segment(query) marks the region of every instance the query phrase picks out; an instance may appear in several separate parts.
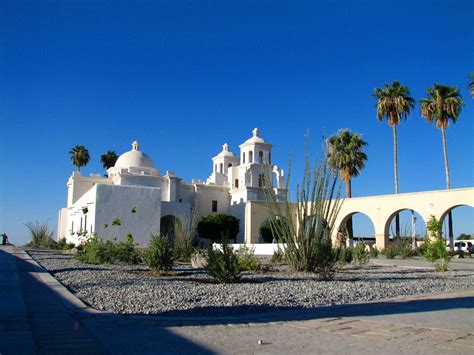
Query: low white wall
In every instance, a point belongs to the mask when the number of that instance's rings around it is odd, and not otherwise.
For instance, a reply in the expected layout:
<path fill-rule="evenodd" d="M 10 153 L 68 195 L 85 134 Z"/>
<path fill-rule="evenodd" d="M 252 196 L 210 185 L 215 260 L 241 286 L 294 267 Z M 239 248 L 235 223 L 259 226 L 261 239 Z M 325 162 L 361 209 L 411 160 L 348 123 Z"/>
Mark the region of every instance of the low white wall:
<path fill-rule="evenodd" d="M 245 246 L 250 249 L 254 249 L 254 254 L 264 256 L 268 255 L 269 256 L 273 255 L 275 251 L 277 251 L 280 247 L 280 249 L 284 249 L 285 248 L 285 244 L 281 243 L 260 243 L 258 244 L 230 244 L 233 248 L 233 249 L 237 251 L 239 249 L 243 246 Z M 214 243 L 213 246 L 214 249 L 220 249 L 222 245 Z"/>

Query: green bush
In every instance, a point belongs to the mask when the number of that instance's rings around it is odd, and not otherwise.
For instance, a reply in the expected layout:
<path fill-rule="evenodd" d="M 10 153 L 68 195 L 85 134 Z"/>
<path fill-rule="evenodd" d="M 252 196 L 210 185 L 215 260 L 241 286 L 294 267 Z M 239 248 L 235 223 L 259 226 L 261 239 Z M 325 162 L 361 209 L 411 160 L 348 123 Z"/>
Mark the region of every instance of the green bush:
<path fill-rule="evenodd" d="M 427 223 L 428 238 L 427 236 L 425 243 L 426 247 L 425 254 L 426 259 L 433 263 L 436 271 L 443 272 L 447 271 L 450 258 L 449 252 L 446 249 L 446 243 L 440 234 L 441 225 L 433 215 Z"/>
<path fill-rule="evenodd" d="M 234 216 L 222 213 L 215 213 L 201 218 L 197 226 L 197 230 L 198 234 L 201 238 L 205 238 L 210 239 L 214 241 L 218 241 L 225 237 L 234 241 L 239 231 L 239 220 Z"/>
<path fill-rule="evenodd" d="M 353 259 L 353 264 L 358 268 L 362 268 L 369 262 L 370 258 L 370 253 L 367 249 L 366 244 L 363 242 L 359 242 L 353 247 L 352 251 Z"/>
<path fill-rule="evenodd" d="M 57 243 L 56 247 L 60 250 L 70 250 L 74 248 L 75 246 L 75 244 L 73 243 L 67 243 L 65 238 L 61 238 Z"/>
<path fill-rule="evenodd" d="M 385 258 L 390 259 L 394 259 L 398 254 L 398 250 L 394 246 L 390 246 L 385 248 L 381 251 L 381 253 L 384 257 L 385 255 Z"/>
<path fill-rule="evenodd" d="M 395 239 L 393 247 L 396 249 L 398 255 L 404 259 L 416 256 L 416 254 L 415 250 L 412 250 L 412 242 L 411 238 L 399 238 Z"/>
<path fill-rule="evenodd" d="M 173 244 L 166 236 L 162 236 L 152 235 L 150 241 L 149 247 L 144 251 L 143 258 L 144 263 L 150 268 L 154 270 L 163 271 L 170 271 L 174 263 L 174 257 Z"/>
<path fill-rule="evenodd" d="M 251 249 L 244 245 L 245 246 L 241 246 L 237 252 L 240 268 L 243 271 L 258 271 L 261 269 L 262 265 L 259 259 L 254 254 L 254 250 L 256 249 Z"/>
<path fill-rule="evenodd" d="M 369 254 L 371 259 L 372 258 L 377 258 L 379 253 L 378 249 L 374 246 L 371 246 L 370 249 Z"/>
<path fill-rule="evenodd" d="M 280 242 L 280 238 L 277 232 L 275 234 L 272 230 L 272 223 L 274 223 L 274 227 L 275 231 L 278 231 L 281 227 L 282 222 L 281 219 L 283 218 L 279 218 L 272 221 L 268 219 L 264 222 L 260 228 L 260 234 L 262 238 L 265 243 L 271 243 L 275 240 L 278 244 Z"/>
<path fill-rule="evenodd" d="M 141 258 L 137 250 L 135 249 L 131 235 L 127 236 L 126 240 L 116 243 L 109 240 L 104 240 L 97 235 L 93 235 L 87 239 L 80 249 L 81 249 L 80 253 L 75 257 L 80 261 L 91 264 L 111 264 L 117 262 L 136 264 L 140 262 Z M 64 248 L 68 248 L 72 245 L 64 244 Z"/>
<path fill-rule="evenodd" d="M 324 235 L 317 239 L 315 245 L 312 250 L 312 262 L 309 269 L 316 273 L 324 280 L 329 280 L 333 278 L 336 271 L 336 266 L 338 262 L 338 256 L 337 250 L 332 247 L 331 237 L 328 235 Z"/>
<path fill-rule="evenodd" d="M 129 234 L 124 241 L 119 242 L 114 245 L 114 257 L 117 261 L 129 264 L 138 264 L 141 260 L 141 255 L 136 249 L 134 245 L 134 241 L 132 236 L 133 235 Z"/>
<path fill-rule="evenodd" d="M 240 281 L 241 274 L 241 270 L 238 255 L 228 243 L 226 240 L 222 240 L 221 249 L 214 249 L 211 245 L 208 250 L 208 256 L 206 269 L 209 275 L 220 283 L 235 283 Z"/>
<path fill-rule="evenodd" d="M 352 262 L 353 258 L 353 256 L 352 247 L 341 246 L 341 247 L 335 249 L 336 253 L 338 254 L 337 258 L 339 266 L 343 266 Z"/>
<path fill-rule="evenodd" d="M 114 259 L 114 246 L 112 242 L 108 240 L 102 240 L 98 235 L 93 235 L 84 243 L 82 252 L 76 256 L 77 259 L 83 262 L 91 264 L 108 264 L 113 263 Z"/>

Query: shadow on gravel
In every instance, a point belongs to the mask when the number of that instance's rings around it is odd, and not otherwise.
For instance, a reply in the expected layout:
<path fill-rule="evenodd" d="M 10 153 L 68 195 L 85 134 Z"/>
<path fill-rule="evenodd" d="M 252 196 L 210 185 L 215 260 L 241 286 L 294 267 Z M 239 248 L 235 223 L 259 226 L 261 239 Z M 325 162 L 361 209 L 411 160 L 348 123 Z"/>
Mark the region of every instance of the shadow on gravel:
<path fill-rule="evenodd" d="M 474 297 L 468 297 L 429 299 L 422 299 L 402 301 L 392 301 L 355 304 L 350 304 L 312 308 L 290 307 L 255 306 L 211 307 L 196 308 L 192 310 L 178 310 L 166 312 L 153 316 L 148 316 L 140 314 L 122 316 L 126 318 L 135 318 L 143 320 L 155 320 L 159 317 L 161 321 L 174 323 L 181 322 L 186 325 L 218 324 L 259 323 L 263 323 L 271 321 L 288 321 L 305 320 L 332 317 L 355 317 L 389 315 L 409 313 L 418 313 L 456 309 L 474 309 Z"/>

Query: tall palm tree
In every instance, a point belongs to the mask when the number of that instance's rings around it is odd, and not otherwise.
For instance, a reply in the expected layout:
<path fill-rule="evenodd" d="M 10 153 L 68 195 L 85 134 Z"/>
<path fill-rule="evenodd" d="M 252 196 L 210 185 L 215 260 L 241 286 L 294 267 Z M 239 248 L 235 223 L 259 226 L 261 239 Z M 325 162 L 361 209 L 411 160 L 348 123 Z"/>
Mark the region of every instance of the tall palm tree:
<path fill-rule="evenodd" d="M 354 133 L 347 129 L 342 129 L 336 134 L 331 136 L 328 142 L 329 144 L 327 153 L 329 166 L 339 172 L 341 179 L 345 182 L 346 190 L 346 198 L 351 198 L 352 194 L 351 185 L 352 178 L 358 176 L 364 167 L 367 156 L 364 152 L 364 147 L 368 144 L 362 139 L 362 135 Z M 346 224 L 349 239 L 352 240 L 353 236 L 352 218 L 350 218 Z"/>
<path fill-rule="evenodd" d="M 397 135 L 397 126 L 401 123 L 402 119 L 406 119 L 410 113 L 410 111 L 414 106 L 414 100 L 411 96 L 407 86 L 401 86 L 398 81 L 393 81 L 392 85 L 385 83 L 384 88 L 375 88 L 374 94 L 372 96 L 378 99 L 376 106 L 377 117 L 379 121 L 383 121 L 384 116 L 393 130 L 394 154 L 394 166 L 395 188 L 395 193 L 399 194 L 398 181 Z M 396 235 L 400 237 L 400 225 L 399 216 L 397 213 L 396 218 Z"/>
<path fill-rule="evenodd" d="M 69 152 L 71 154 L 71 158 L 73 165 L 77 166 L 77 171 L 80 171 L 80 168 L 84 166 L 89 162 L 90 158 L 88 150 L 84 146 L 80 145 L 76 145 L 76 146 L 72 148 Z"/>
<path fill-rule="evenodd" d="M 101 155 L 101 157 L 100 159 L 104 169 L 107 170 L 115 165 L 116 161 L 117 161 L 118 157 L 115 151 L 110 151 L 110 150 L 105 153 L 106 154 Z"/>
<path fill-rule="evenodd" d="M 447 86 L 435 83 L 433 88 L 427 88 L 427 97 L 420 100 L 421 115 L 431 124 L 436 124 L 437 128 L 441 128 L 443 149 L 445 164 L 446 188 L 450 190 L 450 182 L 449 165 L 446 138 L 446 129 L 449 125 L 450 120 L 454 123 L 458 121 L 461 109 L 464 104 L 457 86 Z M 448 217 L 450 246 L 453 248 L 452 242 L 453 238 L 452 223 L 452 215 L 450 210 Z"/>

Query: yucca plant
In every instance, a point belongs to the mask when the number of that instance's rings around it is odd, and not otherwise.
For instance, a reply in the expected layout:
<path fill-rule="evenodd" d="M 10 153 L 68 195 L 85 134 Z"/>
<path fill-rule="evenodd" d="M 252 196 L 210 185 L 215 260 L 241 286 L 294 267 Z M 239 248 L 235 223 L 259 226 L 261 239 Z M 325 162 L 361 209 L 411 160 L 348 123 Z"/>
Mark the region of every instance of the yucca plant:
<path fill-rule="evenodd" d="M 312 167 L 309 159 L 307 139 L 305 141 L 305 165 L 302 183 L 297 185 L 296 190 L 297 201 L 292 204 L 290 193 L 291 161 L 286 187 L 285 201 L 279 202 L 269 181 L 265 181 L 264 191 L 265 190 L 267 210 L 270 216 L 271 227 L 274 234 L 280 236 L 280 242 L 286 245 L 284 249 L 285 259 L 289 265 L 297 270 L 317 273 L 324 279 L 331 278 L 334 273 L 338 255 L 332 247 L 331 237 L 334 227 L 335 221 L 340 209 L 342 202 L 340 197 L 341 185 L 338 181 L 337 172 L 329 167 L 326 154 L 321 154 Z"/>
<path fill-rule="evenodd" d="M 189 216 L 183 214 L 178 217 L 173 219 L 173 223 L 175 235 L 175 241 L 174 250 L 176 258 L 181 261 L 190 261 L 192 256 L 195 237 L 197 232 L 197 226 L 199 219 L 194 208 L 191 213 Z"/>
<path fill-rule="evenodd" d="M 41 222 L 37 221 L 33 222 L 29 221 L 23 224 L 30 230 L 31 240 L 28 245 L 35 248 L 41 248 L 39 247 L 48 248 L 54 248 L 56 243 L 53 239 L 53 232 L 48 226 L 47 222 Z"/>

